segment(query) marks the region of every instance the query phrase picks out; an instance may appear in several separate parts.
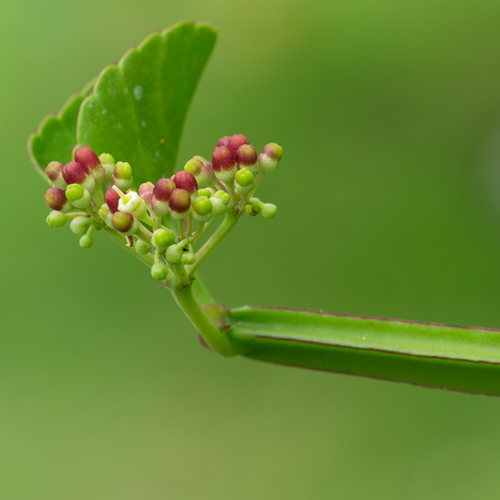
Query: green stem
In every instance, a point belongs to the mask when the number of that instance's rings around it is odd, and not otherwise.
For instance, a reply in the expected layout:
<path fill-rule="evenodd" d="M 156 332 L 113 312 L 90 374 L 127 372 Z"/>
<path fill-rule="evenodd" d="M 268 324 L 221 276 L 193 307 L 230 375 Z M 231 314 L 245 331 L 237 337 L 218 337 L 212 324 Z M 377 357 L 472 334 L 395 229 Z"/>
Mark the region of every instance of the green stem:
<path fill-rule="evenodd" d="M 126 246 L 126 238 L 120 234 L 116 231 L 108 227 L 105 227 L 105 232 L 122 247 L 140 260 L 148 266 L 151 267 L 154 265 L 154 258 L 151 254 L 143 255 L 138 254 L 135 250 L 135 246 L 129 247 Z"/>
<path fill-rule="evenodd" d="M 192 276 L 196 270 L 201 264 L 231 231 L 241 216 L 241 213 L 233 215 L 227 214 L 226 215 L 223 221 L 217 229 L 210 237 L 207 241 L 198 251 L 196 255 L 196 261 L 191 266 L 187 266 L 186 270 L 189 276 Z"/>
<path fill-rule="evenodd" d="M 195 326 L 209 346 L 218 353 L 226 357 L 235 356 L 237 352 L 232 345 L 228 338 L 213 324 L 209 320 L 204 313 L 195 299 L 192 292 L 192 284 L 182 288 L 172 289 L 172 293 L 177 303 L 191 322 Z"/>

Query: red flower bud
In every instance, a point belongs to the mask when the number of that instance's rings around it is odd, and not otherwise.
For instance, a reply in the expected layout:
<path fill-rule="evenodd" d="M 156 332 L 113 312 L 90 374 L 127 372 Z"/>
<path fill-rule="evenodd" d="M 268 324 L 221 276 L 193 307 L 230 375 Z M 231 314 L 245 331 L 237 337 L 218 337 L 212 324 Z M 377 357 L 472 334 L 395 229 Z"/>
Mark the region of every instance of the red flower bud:
<path fill-rule="evenodd" d="M 258 157 L 255 148 L 249 144 L 244 144 L 239 147 L 236 153 L 236 160 L 239 165 L 243 167 L 254 166 L 257 162 Z"/>
<path fill-rule="evenodd" d="M 234 134 L 230 139 L 228 146 L 234 156 L 241 145 L 245 144 L 249 144 L 249 142 L 247 138 L 242 134 Z"/>
<path fill-rule="evenodd" d="M 111 213 L 114 213 L 118 211 L 118 206 L 120 198 L 120 197 L 116 190 L 112 188 L 111 188 L 106 191 L 105 196 L 105 200 Z"/>
<path fill-rule="evenodd" d="M 50 181 L 54 182 L 58 179 L 61 174 L 62 176 L 62 171 L 64 166 L 62 163 L 55 161 L 51 161 L 48 165 L 45 170 L 45 172 Z"/>
<path fill-rule="evenodd" d="M 130 233 L 134 232 L 137 228 L 137 223 L 136 219 L 132 214 L 125 212 L 118 212 L 113 213 L 112 220 L 112 224 L 114 228 L 118 231 L 122 233 Z"/>
<path fill-rule="evenodd" d="M 151 200 L 153 195 L 154 186 L 151 182 L 147 182 L 142 184 L 139 186 L 139 194 L 148 206 L 151 204 Z"/>
<path fill-rule="evenodd" d="M 64 166 L 62 173 L 64 179 L 67 184 L 80 184 L 86 179 L 88 175 L 88 171 L 86 167 L 75 161 L 71 161 Z"/>
<path fill-rule="evenodd" d="M 75 151 L 75 161 L 79 163 L 83 166 L 89 170 L 91 170 L 101 165 L 101 163 L 99 159 L 95 153 L 90 147 L 86 146 L 82 146 Z"/>
<path fill-rule="evenodd" d="M 188 211 L 191 205 L 191 199 L 190 195 L 187 190 L 181 189 L 175 189 L 171 194 L 169 201 L 169 205 L 171 210 L 179 214 L 182 214 Z"/>
<path fill-rule="evenodd" d="M 173 180 L 166 178 L 162 178 L 157 181 L 154 187 L 153 192 L 153 198 L 157 200 L 167 202 L 169 199 L 173 191 L 175 190 L 176 186 Z"/>
<path fill-rule="evenodd" d="M 57 188 L 49 188 L 46 192 L 44 198 L 46 203 L 50 208 L 54 210 L 61 211 L 64 207 L 66 205 L 67 201 L 66 195 L 64 190 Z"/>
<path fill-rule="evenodd" d="M 230 137 L 228 136 L 224 136 L 218 141 L 217 145 L 218 147 L 223 146 L 229 147 Z"/>
<path fill-rule="evenodd" d="M 198 184 L 194 175 L 190 172 L 182 170 L 176 173 L 173 178 L 176 188 L 181 189 L 188 191 L 188 193 L 192 194 L 196 192 L 198 188 Z"/>
<path fill-rule="evenodd" d="M 224 146 L 219 146 L 214 149 L 212 156 L 212 161 L 213 169 L 217 172 L 230 169 L 237 166 L 233 155 L 231 151 L 228 147 Z"/>

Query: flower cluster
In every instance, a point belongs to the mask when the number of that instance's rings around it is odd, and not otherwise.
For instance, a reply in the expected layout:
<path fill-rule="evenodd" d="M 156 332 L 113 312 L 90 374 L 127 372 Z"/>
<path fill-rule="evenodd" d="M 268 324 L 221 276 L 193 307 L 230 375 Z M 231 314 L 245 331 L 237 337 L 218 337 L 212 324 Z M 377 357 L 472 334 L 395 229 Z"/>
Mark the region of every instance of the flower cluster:
<path fill-rule="evenodd" d="M 135 190 L 131 166 L 127 162 L 115 161 L 111 155 L 103 152 L 99 157 L 88 145 L 76 149 L 73 160 L 65 165 L 56 161 L 50 162 L 45 171 L 53 186 L 45 194 L 45 202 L 53 210 L 46 219 L 50 227 L 61 227 L 69 220 L 71 230 L 80 237 L 80 246 L 87 248 L 93 245 L 92 231 L 101 229 L 116 231 L 124 237 L 124 244 L 151 266 L 151 275 L 158 280 L 180 286 L 188 283 L 201 257 L 195 253 L 194 245 L 214 218 L 224 215 L 234 219 L 245 213 L 272 218 L 278 213 L 275 205 L 261 202 L 254 194 L 264 175 L 274 170 L 282 158 L 282 148 L 274 143 L 267 144 L 259 155 L 243 134 L 221 138 L 213 152 L 211 163 L 201 156 L 196 156 L 186 163 L 185 167 L 170 178 L 161 178 L 155 184 L 146 181 Z"/>

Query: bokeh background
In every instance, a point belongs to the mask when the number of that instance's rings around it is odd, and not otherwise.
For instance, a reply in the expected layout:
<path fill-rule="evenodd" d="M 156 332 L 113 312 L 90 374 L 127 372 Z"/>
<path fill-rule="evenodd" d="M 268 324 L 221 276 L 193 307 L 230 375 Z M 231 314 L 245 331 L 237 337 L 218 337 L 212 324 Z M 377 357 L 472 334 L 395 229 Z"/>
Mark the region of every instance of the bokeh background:
<path fill-rule="evenodd" d="M 56 230 L 45 225 L 44 184 L 30 164 L 25 147 L 27 137 L 47 113 L 58 110 L 68 96 L 151 32 L 186 18 L 209 22 L 219 29 L 220 37 L 188 116 L 179 163 L 198 153 L 208 157 L 219 136 L 244 132 L 258 148 L 274 140 L 286 150 L 281 167 L 261 186 L 262 198 L 280 206 L 276 220 L 246 219 L 204 266 L 203 277 L 219 301 L 233 307 L 247 304 L 297 307 L 465 325 L 500 327 L 500 2 L 493 0 L 419 0 L 229 1 L 88 0 L 84 5 L 60 0 L 3 2 L 0 17 L 0 141 L 2 186 L 2 241 L 0 251 L 0 497 L 7 500 L 300 499 L 450 499 L 497 498 L 500 493 L 500 399 L 452 393 L 366 379 L 273 366 L 242 359 L 224 360 L 199 347 L 195 332 L 166 291 L 156 287 L 146 268 L 99 234 L 93 249 L 84 251 L 67 228 Z"/>

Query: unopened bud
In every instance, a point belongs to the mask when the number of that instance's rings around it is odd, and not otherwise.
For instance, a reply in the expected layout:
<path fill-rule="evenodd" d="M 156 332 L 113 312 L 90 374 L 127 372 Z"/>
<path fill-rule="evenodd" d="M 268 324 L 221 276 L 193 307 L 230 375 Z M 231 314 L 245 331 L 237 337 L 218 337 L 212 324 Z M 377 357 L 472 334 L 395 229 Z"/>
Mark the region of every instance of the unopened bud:
<path fill-rule="evenodd" d="M 196 177 L 201 173 L 204 167 L 205 162 L 206 162 L 205 158 L 204 158 L 200 156 L 195 156 L 185 164 L 184 169 L 186 171 L 190 172 Z"/>
<path fill-rule="evenodd" d="M 154 231 L 152 238 L 152 243 L 155 248 L 161 249 L 165 248 L 173 243 L 175 239 L 175 234 L 170 230 L 161 228 Z"/>
<path fill-rule="evenodd" d="M 231 138 L 229 136 L 225 136 L 218 140 L 217 146 L 224 146 L 228 147 Z"/>
<path fill-rule="evenodd" d="M 169 205 L 171 212 L 172 217 L 179 219 L 185 218 L 188 215 L 191 204 L 191 199 L 190 195 L 186 190 L 180 189 L 175 189 L 172 193 L 169 199 Z"/>
<path fill-rule="evenodd" d="M 55 188 L 49 188 L 46 192 L 44 198 L 47 205 L 53 210 L 60 211 L 64 213 L 72 209 L 72 205 L 68 202 L 66 194 L 63 189 Z"/>
<path fill-rule="evenodd" d="M 91 197 L 89 191 L 79 184 L 70 184 L 66 189 L 66 196 L 71 203 L 75 208 L 82 209 L 90 207 L 91 203 Z"/>
<path fill-rule="evenodd" d="M 229 148 L 225 146 L 219 146 L 214 149 L 212 157 L 212 163 L 214 171 L 216 176 L 220 181 L 228 183 L 233 180 L 237 169 L 237 165 L 235 160 L 233 154 Z"/>
<path fill-rule="evenodd" d="M 115 212 L 112 217 L 112 224 L 115 229 L 126 236 L 134 234 L 137 231 L 139 222 L 137 220 L 132 214 L 125 212 Z"/>
<path fill-rule="evenodd" d="M 147 255 L 151 250 L 149 246 L 142 240 L 138 239 L 135 243 L 135 248 L 136 252 L 140 255 Z"/>
<path fill-rule="evenodd" d="M 254 174 L 247 168 L 243 168 L 236 173 L 235 178 L 236 188 L 240 193 L 245 194 L 249 193 L 252 189 L 254 184 Z"/>
<path fill-rule="evenodd" d="M 73 233 L 82 236 L 87 233 L 88 229 L 92 222 L 90 218 L 82 216 L 78 216 L 73 219 L 70 224 L 70 228 Z"/>
<path fill-rule="evenodd" d="M 102 183 L 104 179 L 104 169 L 102 165 L 100 160 L 95 153 L 90 147 L 86 146 L 82 146 L 75 151 L 75 161 L 79 163 L 85 167 L 96 181 Z"/>
<path fill-rule="evenodd" d="M 194 253 L 190 252 L 184 252 L 181 258 L 181 262 L 186 265 L 189 265 L 193 264 L 196 260 L 196 256 Z"/>
<path fill-rule="evenodd" d="M 153 194 L 154 186 L 154 184 L 150 182 L 142 183 L 139 187 L 139 194 L 146 204 L 149 210 L 151 207 L 151 202 Z"/>
<path fill-rule="evenodd" d="M 112 155 L 106 153 L 102 153 L 99 157 L 99 159 L 103 167 L 104 171 L 104 180 L 108 183 L 110 182 L 114 171 L 115 166 L 115 162 L 113 156 L 110 156 Z"/>
<path fill-rule="evenodd" d="M 245 144 L 249 144 L 249 142 L 245 135 L 241 134 L 235 134 L 230 138 L 228 146 L 231 151 L 233 155 L 236 155 L 237 150 L 243 145 Z"/>
<path fill-rule="evenodd" d="M 58 211 L 54 210 L 47 216 L 46 220 L 47 224 L 51 227 L 63 227 L 68 219 L 68 216 Z"/>
<path fill-rule="evenodd" d="M 181 262 L 182 256 L 184 252 L 183 249 L 183 242 L 180 243 L 175 245 L 173 245 L 169 246 L 166 250 L 165 252 L 165 256 L 168 261 L 172 263 L 177 263 Z"/>
<path fill-rule="evenodd" d="M 255 176 L 259 170 L 258 158 L 257 153 L 255 149 L 252 145 L 248 144 L 244 144 L 239 147 L 236 153 L 235 158 L 240 168 L 248 168 Z"/>
<path fill-rule="evenodd" d="M 198 186 L 195 176 L 191 172 L 184 170 L 179 171 L 174 175 L 173 180 L 176 186 L 176 188 L 186 190 L 191 196 L 197 192 Z"/>
<path fill-rule="evenodd" d="M 156 262 L 151 268 L 151 274 L 153 278 L 157 280 L 162 281 L 166 279 L 168 275 L 168 269 L 166 265 L 160 262 Z"/>
<path fill-rule="evenodd" d="M 112 178 L 112 182 L 120 189 L 125 192 L 131 188 L 133 184 L 132 169 L 129 163 L 120 161 L 116 163 L 113 174 Z"/>
<path fill-rule="evenodd" d="M 213 206 L 213 212 L 215 217 L 222 215 L 226 213 L 228 204 L 230 199 L 228 194 L 221 190 L 219 190 L 215 195 L 210 198 Z"/>
<path fill-rule="evenodd" d="M 215 191 L 213 189 L 209 188 L 198 189 L 198 195 L 201 196 L 205 196 L 209 198 L 213 196 L 215 193 Z"/>
<path fill-rule="evenodd" d="M 103 204 L 100 208 L 98 214 L 101 219 L 105 222 L 108 227 L 113 227 L 112 224 L 112 213 L 109 208 L 107 204 Z"/>
<path fill-rule="evenodd" d="M 260 167 L 260 171 L 265 174 L 274 171 L 277 167 L 283 155 L 283 148 L 275 143 L 269 143 L 263 148 L 262 152 L 259 156 L 258 161 Z"/>
<path fill-rule="evenodd" d="M 120 199 L 120 197 L 118 193 L 115 189 L 111 188 L 107 189 L 105 195 L 105 200 L 108 207 L 111 213 L 114 213 L 118 211 L 118 207 Z"/>
<path fill-rule="evenodd" d="M 47 176 L 54 186 L 61 189 L 65 189 L 66 185 L 67 185 L 64 179 L 62 174 L 64 166 L 61 162 L 53 161 L 48 164 L 45 170 Z"/>
<path fill-rule="evenodd" d="M 175 184 L 172 179 L 168 179 L 163 178 L 158 180 L 154 187 L 153 192 L 151 203 L 152 209 L 156 215 L 162 217 L 168 213 L 169 213 L 169 207 L 168 203 L 172 193 L 176 188 Z"/>
<path fill-rule="evenodd" d="M 85 234 L 80 238 L 79 243 L 82 248 L 90 248 L 93 244 L 94 241 L 93 240 L 92 236 L 89 234 Z"/>
<path fill-rule="evenodd" d="M 212 202 L 207 196 L 201 196 L 193 201 L 192 205 L 193 209 L 192 213 L 194 218 L 199 222 L 208 222 L 213 216 L 213 206 Z"/>
<path fill-rule="evenodd" d="M 264 218 L 271 219 L 277 216 L 277 209 L 276 205 L 268 203 L 265 203 L 262 208 L 262 214 Z"/>

